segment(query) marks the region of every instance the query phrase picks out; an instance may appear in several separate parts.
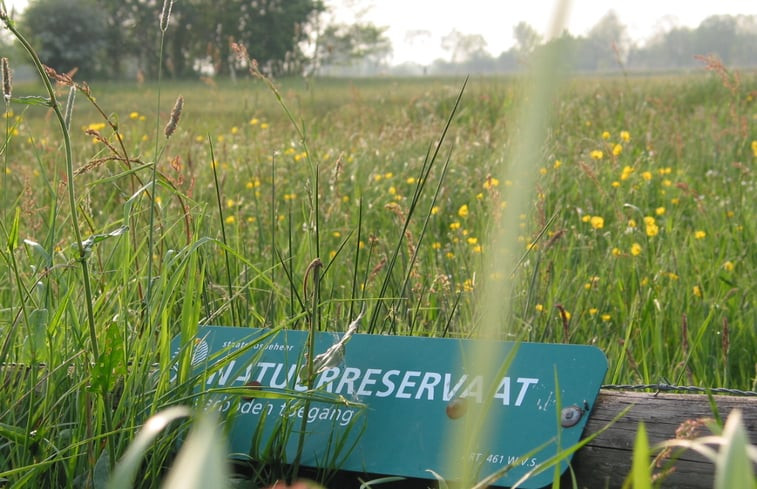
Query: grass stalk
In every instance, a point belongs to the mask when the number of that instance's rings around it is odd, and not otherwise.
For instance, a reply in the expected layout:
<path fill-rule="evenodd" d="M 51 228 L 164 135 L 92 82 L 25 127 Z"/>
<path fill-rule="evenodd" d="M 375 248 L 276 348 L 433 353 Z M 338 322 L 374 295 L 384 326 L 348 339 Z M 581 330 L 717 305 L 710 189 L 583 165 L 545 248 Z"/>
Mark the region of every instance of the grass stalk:
<path fill-rule="evenodd" d="M 392 279 L 393 271 L 405 240 L 407 230 L 411 222 L 421 192 L 436 161 L 443 142 L 445 141 L 447 134 L 458 108 L 467 84 L 467 78 L 461 88 L 450 112 L 438 141 L 435 145 L 430 157 L 427 155 L 424 161 L 424 167 L 417 185 L 412 203 L 404 221 L 403 226 L 385 272 L 384 279 L 378 296 L 379 300 L 385 297 Z M 384 305 L 380 302 L 374 310 L 368 328 L 369 335 L 374 331 L 380 310 Z"/>
<path fill-rule="evenodd" d="M 222 241 L 224 245 L 228 246 L 222 202 L 221 197 L 221 191 L 217 173 L 217 165 L 212 140 L 208 134 L 208 139 L 211 162 L 212 173 L 213 175 L 216 200 L 222 236 Z M 235 307 L 233 303 L 234 293 L 231 275 L 231 268 L 228 250 L 224 248 L 224 254 L 229 301 L 229 306 L 231 310 L 233 325 L 239 325 Z"/>
<path fill-rule="evenodd" d="M 315 335 L 320 329 L 320 270 L 323 265 L 319 258 L 315 258 L 308 267 L 305 273 L 305 280 L 303 286 L 303 294 L 307 295 L 307 285 L 308 281 L 307 277 L 312 273 L 313 293 L 311 304 L 309 332 L 308 333 L 306 355 L 304 370 L 305 374 L 305 385 L 307 388 L 307 392 L 312 392 L 317 372 L 313 372 L 315 353 Z M 298 473 L 305 441 L 307 430 L 308 416 L 303 416 L 300 426 L 295 457 L 292 467 L 292 476 L 296 477 Z M 309 412 L 311 396 L 306 396 L 304 402 L 304 413 Z"/>
<path fill-rule="evenodd" d="M 155 217 L 157 169 L 159 159 L 162 152 L 160 146 L 160 126 L 161 94 L 165 35 L 169 20 L 173 0 L 164 0 L 160 21 L 160 38 L 158 52 L 158 67 L 156 101 L 156 110 L 153 161 L 149 185 L 149 203 L 147 257 L 146 274 L 146 283 L 144 303 L 144 315 L 147 327 L 145 329 L 150 332 L 152 323 L 150 306 L 152 293 L 152 279 L 155 243 L 154 230 Z"/>

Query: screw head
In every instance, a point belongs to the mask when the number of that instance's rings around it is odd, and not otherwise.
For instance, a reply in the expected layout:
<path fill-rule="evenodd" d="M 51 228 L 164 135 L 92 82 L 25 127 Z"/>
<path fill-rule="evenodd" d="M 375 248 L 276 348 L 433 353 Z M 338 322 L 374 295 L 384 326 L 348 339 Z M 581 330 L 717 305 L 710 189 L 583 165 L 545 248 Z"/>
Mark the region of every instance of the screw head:
<path fill-rule="evenodd" d="M 450 401 L 446 407 L 446 412 L 447 416 L 451 419 L 457 419 L 463 416 L 467 411 L 467 400 L 464 398 L 455 398 Z"/>
<path fill-rule="evenodd" d="M 561 425 L 565 428 L 575 426 L 580 420 L 584 412 L 585 411 L 576 405 L 572 405 L 562 409 L 561 414 Z"/>

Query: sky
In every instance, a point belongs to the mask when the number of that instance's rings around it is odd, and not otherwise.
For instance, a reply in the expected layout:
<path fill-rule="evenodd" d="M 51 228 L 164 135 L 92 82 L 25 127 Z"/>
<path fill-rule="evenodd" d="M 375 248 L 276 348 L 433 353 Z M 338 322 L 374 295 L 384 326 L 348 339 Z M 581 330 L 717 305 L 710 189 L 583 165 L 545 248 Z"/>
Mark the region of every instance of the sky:
<path fill-rule="evenodd" d="M 486 41 L 489 53 L 496 56 L 514 46 L 513 27 L 521 21 L 525 21 L 546 37 L 555 7 L 555 0 L 324 0 L 333 11 L 325 17 L 340 22 L 363 21 L 387 27 L 386 33 L 392 42 L 394 50 L 391 64 L 410 62 L 426 65 L 439 58 L 447 59 L 450 55 L 441 48 L 442 38 L 455 29 L 463 34 L 481 34 Z M 642 44 L 657 32 L 676 26 L 696 27 L 704 19 L 713 15 L 757 15 L 757 0 L 571 0 L 566 27 L 572 35 L 585 35 L 610 9 L 615 12 L 633 40 Z M 24 7 L 28 0 L 5 0 L 9 10 L 14 5 L 18 8 Z M 180 8 L 181 0 L 176 0 L 175 8 Z"/>

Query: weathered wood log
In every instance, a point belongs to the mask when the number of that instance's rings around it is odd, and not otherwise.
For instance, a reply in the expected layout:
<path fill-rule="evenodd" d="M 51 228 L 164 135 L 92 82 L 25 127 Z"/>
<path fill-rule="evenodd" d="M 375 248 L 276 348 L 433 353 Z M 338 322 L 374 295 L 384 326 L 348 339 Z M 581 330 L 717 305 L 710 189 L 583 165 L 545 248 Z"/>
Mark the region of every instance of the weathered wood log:
<path fill-rule="evenodd" d="M 651 444 L 676 438 L 676 432 L 682 424 L 690 420 L 714 417 L 709 398 L 705 395 L 618 391 L 602 390 L 585 428 L 584 437 L 599 431 L 628 406 L 632 406 L 629 412 L 606 431 L 598 436 L 575 454 L 572 464 L 580 487 L 589 489 L 621 487 L 625 478 L 630 471 L 634 443 L 639 422 L 643 421 Z M 663 480 L 663 487 L 688 488 L 713 488 L 714 464 L 693 451 L 688 450 L 679 455 L 675 461 L 667 460 L 662 463 L 672 463 L 673 469 Z M 757 397 L 731 396 L 713 396 L 719 415 L 724 421 L 733 409 L 740 409 L 752 444 L 757 444 Z M 701 427 L 695 436 L 706 436 L 712 433 L 705 427 Z"/>

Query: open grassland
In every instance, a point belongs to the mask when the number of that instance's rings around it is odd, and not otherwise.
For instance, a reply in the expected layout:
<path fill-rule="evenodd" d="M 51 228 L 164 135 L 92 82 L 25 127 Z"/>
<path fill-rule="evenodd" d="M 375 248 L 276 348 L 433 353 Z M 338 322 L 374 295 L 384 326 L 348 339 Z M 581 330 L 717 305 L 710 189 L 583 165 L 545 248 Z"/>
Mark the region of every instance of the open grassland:
<path fill-rule="evenodd" d="M 704 72 L 686 77 L 574 79 L 564 86 L 537 166 L 529 169 L 537 179 L 537 191 L 515 229 L 522 257 L 515 270 L 482 270 L 483 256 L 501 251 L 488 248 L 489 223 L 508 207 L 508 194 L 519 185 L 519 177 L 497 178 L 519 133 L 514 117 L 524 91 L 516 79 L 471 78 L 435 159 L 434 155 L 463 79 L 299 80 L 276 84 L 292 120 L 262 81 L 163 84 L 160 114 L 156 111 L 157 86 L 93 83 L 91 92 L 113 126 L 79 93 L 71 122 L 80 233 L 92 239 L 88 260 L 100 358 L 92 370 L 83 280 L 74 243 L 61 137 L 46 108 L 15 103 L 5 109 L 0 229 L 4 273 L 0 277 L 0 363 L 47 364 L 6 381 L 0 405 L 5 437 L 35 431 L 39 437 L 11 450 L 0 449 L 0 467 L 30 467 L 66 446 L 50 465 L 23 472 L 31 477 L 69 479 L 95 460 L 105 409 L 90 406 L 89 391 L 120 393 L 112 398 L 115 453 L 121 453 L 143 415 L 180 400 L 189 393 L 168 382 L 170 337 L 193 334 L 199 324 L 303 328 L 313 287 L 304 280 L 309 263 L 320 257 L 321 329 L 341 332 L 366 304 L 361 332 L 459 337 L 475 336 L 480 321 L 476 297 L 486 281 L 514 280 L 512 316 L 501 327 L 501 339 L 597 344 L 609 357 L 608 383 L 670 383 L 755 390 L 757 379 L 756 238 L 757 80 L 753 75 Z M 177 94 L 184 95 L 184 109 L 176 132 L 167 140 L 162 132 Z M 158 173 L 152 238 L 150 231 L 150 179 L 154 160 Z M 13 96 L 41 93 L 41 87 L 17 86 Z"/>

